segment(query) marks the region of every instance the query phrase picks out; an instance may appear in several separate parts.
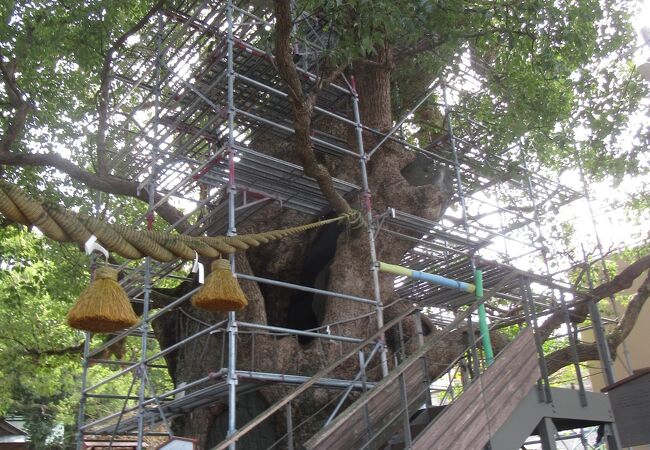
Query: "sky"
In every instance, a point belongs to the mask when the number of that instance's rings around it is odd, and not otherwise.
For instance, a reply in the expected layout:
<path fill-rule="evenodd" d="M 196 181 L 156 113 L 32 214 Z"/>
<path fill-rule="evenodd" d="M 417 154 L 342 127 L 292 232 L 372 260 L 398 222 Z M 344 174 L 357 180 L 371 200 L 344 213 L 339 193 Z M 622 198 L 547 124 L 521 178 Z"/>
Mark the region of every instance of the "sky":
<path fill-rule="evenodd" d="M 641 3 L 641 10 L 639 15 L 635 17 L 634 22 L 635 27 L 639 35 L 639 43 L 641 47 L 635 56 L 635 62 L 639 64 L 645 61 L 647 61 L 650 56 L 650 47 L 644 43 L 641 34 L 641 30 L 644 26 L 650 28 L 650 0 L 643 0 Z"/>
<path fill-rule="evenodd" d="M 605 248 L 617 246 L 633 245 L 643 240 L 650 241 L 650 210 L 635 216 L 627 214 L 619 208 L 611 208 L 613 203 L 631 193 L 637 192 L 643 180 L 650 183 L 650 180 L 626 179 L 618 187 L 612 187 L 609 182 L 596 183 L 589 186 L 598 233 Z M 645 27 L 650 29 L 650 0 L 642 0 L 640 14 L 635 17 L 634 24 L 638 34 L 639 49 L 634 56 L 634 62 L 639 65 L 650 60 L 650 44 L 646 43 L 641 35 L 641 29 Z M 573 211 L 575 218 L 588 214 L 588 207 L 584 201 L 582 205 L 578 203 Z M 646 121 L 650 120 L 650 111 L 640 111 L 635 120 Z M 593 225 L 591 231 L 587 225 L 585 229 L 587 241 L 594 241 Z"/>
<path fill-rule="evenodd" d="M 635 211 L 631 212 L 621 207 L 621 203 L 625 202 L 631 194 L 638 193 L 642 185 L 650 181 L 628 176 L 619 185 L 614 185 L 611 180 L 590 183 L 588 187 L 590 203 L 585 199 L 578 200 L 560 209 L 559 213 L 552 218 L 555 223 L 570 223 L 576 231 L 570 245 L 580 254 L 582 245 L 588 253 L 595 251 L 598 239 L 606 253 L 614 252 L 618 249 L 632 247 L 644 242 L 650 241 L 650 211 L 641 212 Z M 635 16 L 634 25 L 638 33 L 638 48 L 634 56 L 634 62 L 638 65 L 650 60 L 650 46 L 646 44 L 641 35 L 641 28 L 650 26 L 650 0 L 644 0 L 641 4 L 641 13 Z M 582 179 L 577 171 L 568 170 L 560 175 L 559 182 L 579 192 L 583 192 Z M 646 122 L 650 120 L 647 109 L 650 104 L 650 99 L 646 99 L 642 107 L 632 119 L 633 123 Z M 528 261 L 520 261 L 516 263 L 521 269 L 539 271 L 539 261 L 535 262 L 535 257 Z M 516 249 L 517 243 L 509 241 L 507 245 L 516 255 L 526 251 L 524 247 Z M 550 232 L 550 226 L 542 227 L 542 234 L 548 239 Z M 503 252 L 504 244 L 497 239 L 494 248 Z M 461 88 L 472 90 L 473 86 L 465 82 Z M 450 99 L 453 104 L 457 100 L 452 92 Z M 469 72 L 472 66 L 466 62 Z M 646 157 L 650 158 L 650 152 Z"/>

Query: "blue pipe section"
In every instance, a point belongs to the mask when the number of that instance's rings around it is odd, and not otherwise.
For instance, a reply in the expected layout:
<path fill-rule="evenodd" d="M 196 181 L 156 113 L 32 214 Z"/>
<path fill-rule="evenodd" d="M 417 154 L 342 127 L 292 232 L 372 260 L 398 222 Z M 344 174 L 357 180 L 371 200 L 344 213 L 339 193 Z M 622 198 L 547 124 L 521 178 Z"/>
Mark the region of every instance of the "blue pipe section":
<path fill-rule="evenodd" d="M 475 286 L 471 284 L 447 278 L 442 276 L 419 271 L 412 270 L 412 278 L 419 280 L 430 282 L 443 286 L 471 293 L 475 292 Z"/>

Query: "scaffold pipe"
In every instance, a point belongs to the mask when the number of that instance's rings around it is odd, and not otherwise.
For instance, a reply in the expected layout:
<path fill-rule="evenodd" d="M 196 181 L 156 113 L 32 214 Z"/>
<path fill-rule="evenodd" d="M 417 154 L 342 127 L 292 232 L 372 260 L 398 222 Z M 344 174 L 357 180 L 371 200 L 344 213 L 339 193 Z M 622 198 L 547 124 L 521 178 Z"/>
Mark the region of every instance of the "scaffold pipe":
<path fill-rule="evenodd" d="M 380 262 L 379 265 L 379 269 L 381 272 L 390 273 L 429 282 L 454 289 L 455 289 L 470 293 L 474 293 L 476 288 L 474 284 L 464 282 L 451 279 L 438 275 L 409 269 L 401 266 Z"/>
<path fill-rule="evenodd" d="M 479 328 L 482 339 L 485 355 L 486 365 L 490 366 L 494 360 L 494 356 L 487 322 L 485 306 L 484 303 L 480 303 L 478 308 L 479 324 Z M 475 294 L 478 301 L 483 297 L 483 281 L 482 270 L 475 270 L 475 288 L 476 286 Z"/>

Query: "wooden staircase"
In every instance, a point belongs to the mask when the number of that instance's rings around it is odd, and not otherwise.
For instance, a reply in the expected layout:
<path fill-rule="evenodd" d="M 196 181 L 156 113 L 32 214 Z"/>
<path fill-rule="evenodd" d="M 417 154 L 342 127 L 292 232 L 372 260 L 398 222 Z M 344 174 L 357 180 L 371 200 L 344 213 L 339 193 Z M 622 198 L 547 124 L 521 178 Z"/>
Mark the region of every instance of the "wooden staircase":
<path fill-rule="evenodd" d="M 482 450 L 489 441 L 492 431 L 498 430 L 509 418 L 522 399 L 535 389 L 535 381 L 541 377 L 532 330 L 526 329 L 502 351 L 493 364 L 452 404 L 414 440 L 411 446 L 412 450 L 448 450 L 454 448 L 469 450 Z"/>
<path fill-rule="evenodd" d="M 422 389 L 426 379 L 422 364 L 422 355 L 429 346 L 424 347 L 397 367 L 373 389 L 365 393 L 331 423 L 308 441 L 304 447 L 310 450 L 317 449 L 447 450 L 452 449 L 475 450 L 508 450 L 520 448 L 529 436 L 538 434 L 547 445 L 543 448 L 554 448 L 554 433 L 558 430 L 612 424 L 614 418 L 607 395 L 586 392 L 582 398 L 577 390 L 551 388 L 545 398 L 536 383 L 541 377 L 533 331 L 528 327 L 498 355 L 494 363 L 468 387 L 454 403 L 443 406 L 425 406 L 427 389 Z"/>
<path fill-rule="evenodd" d="M 335 420 L 313 437 L 305 444 L 305 448 L 311 450 L 346 450 L 359 448 L 370 449 L 377 449 L 382 448 L 399 427 L 404 424 L 402 417 L 410 417 L 409 413 L 405 411 L 403 399 L 408 398 L 407 402 L 413 413 L 426 402 L 427 383 L 421 359 L 417 357 L 410 357 L 395 369 L 373 389 L 365 393 L 355 402 L 339 415 Z"/>
<path fill-rule="evenodd" d="M 422 424 L 412 424 L 411 420 L 425 403 L 428 392 L 422 356 L 426 353 L 427 346 L 410 356 L 397 367 L 373 389 L 365 393 L 334 420 L 305 444 L 305 448 L 312 450 L 384 449 L 398 429 L 407 430 L 408 436 L 403 436 L 401 449 L 410 442 L 410 448 L 417 449 L 482 449 L 488 442 L 491 430 L 496 430 L 504 423 L 517 405 L 535 387 L 535 382 L 540 376 L 532 330 L 526 329 L 502 351 L 495 361 L 463 394 L 456 402 L 442 410 L 426 411 L 429 420 Z M 435 422 L 429 423 L 433 416 L 437 416 Z"/>

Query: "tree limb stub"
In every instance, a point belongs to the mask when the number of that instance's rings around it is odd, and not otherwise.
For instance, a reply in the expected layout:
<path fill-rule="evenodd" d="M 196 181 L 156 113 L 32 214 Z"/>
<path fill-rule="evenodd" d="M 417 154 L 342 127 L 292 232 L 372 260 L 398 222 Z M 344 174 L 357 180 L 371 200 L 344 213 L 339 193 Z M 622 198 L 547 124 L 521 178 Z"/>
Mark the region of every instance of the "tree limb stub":
<path fill-rule="evenodd" d="M 303 87 L 292 58 L 290 40 L 292 26 L 290 0 L 275 0 L 274 5 L 276 19 L 275 54 L 275 60 L 279 74 L 288 87 L 289 99 L 293 111 L 294 137 L 294 149 L 299 157 L 306 175 L 315 179 L 321 191 L 334 210 L 338 213 L 346 213 L 352 210 L 349 204 L 335 189 L 331 175 L 325 166 L 319 163 L 315 156 L 310 137 L 311 129 L 311 117 L 318 91 L 323 88 L 325 83 L 331 77 L 322 77 L 324 81 L 318 84 L 317 89 L 307 96 L 303 92 Z"/>

